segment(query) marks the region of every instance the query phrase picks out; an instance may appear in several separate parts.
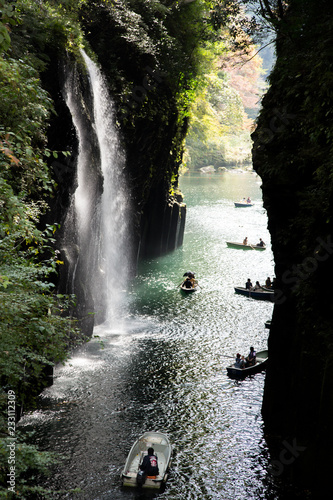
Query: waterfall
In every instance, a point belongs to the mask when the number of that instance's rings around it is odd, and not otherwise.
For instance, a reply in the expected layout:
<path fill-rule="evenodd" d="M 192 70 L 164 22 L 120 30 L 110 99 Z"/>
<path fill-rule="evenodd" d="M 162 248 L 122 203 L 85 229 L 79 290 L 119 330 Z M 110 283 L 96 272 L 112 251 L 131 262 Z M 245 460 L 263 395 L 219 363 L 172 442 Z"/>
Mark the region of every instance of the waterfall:
<path fill-rule="evenodd" d="M 90 91 L 90 99 L 86 98 L 87 89 L 80 91 L 80 75 L 73 69 L 67 76 L 64 93 L 67 105 L 71 113 L 78 141 L 78 152 L 76 170 L 76 186 L 66 218 L 64 244 L 67 259 L 69 263 L 71 278 L 71 293 L 78 295 L 78 301 L 84 301 L 89 304 L 88 309 L 93 305 L 95 316 L 95 324 L 105 320 L 111 323 L 123 315 L 124 293 L 128 279 L 129 257 L 129 198 L 124 175 L 125 158 L 122 152 L 116 127 L 112 101 L 109 95 L 105 79 L 97 66 L 82 49 L 81 53 L 87 69 Z"/>

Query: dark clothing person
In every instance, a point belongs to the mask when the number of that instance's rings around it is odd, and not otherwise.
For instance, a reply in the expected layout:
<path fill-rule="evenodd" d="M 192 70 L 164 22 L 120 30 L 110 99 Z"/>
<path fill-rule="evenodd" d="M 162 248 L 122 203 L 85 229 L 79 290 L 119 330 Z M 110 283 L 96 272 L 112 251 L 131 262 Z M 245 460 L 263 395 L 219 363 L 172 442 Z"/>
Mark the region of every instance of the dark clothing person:
<path fill-rule="evenodd" d="M 253 285 L 252 284 L 251 280 L 250 279 L 249 277 L 246 283 L 246 289 L 251 290 Z"/>
<path fill-rule="evenodd" d="M 267 278 L 265 283 L 267 288 L 269 288 L 273 285 L 272 284 L 270 277 Z"/>
<path fill-rule="evenodd" d="M 184 277 L 189 277 L 190 279 L 195 278 L 195 274 L 192 272 L 185 272 L 183 276 Z"/>
<path fill-rule="evenodd" d="M 144 471 L 145 475 L 148 476 L 156 476 L 159 474 L 158 461 L 157 457 L 154 453 L 154 449 L 150 448 L 148 450 L 148 455 L 145 456 L 141 465 L 140 466 L 140 470 Z"/>
<path fill-rule="evenodd" d="M 247 363 L 246 366 L 251 366 L 255 365 L 256 361 L 256 352 L 253 347 L 250 347 L 250 351 L 249 354 L 246 359 Z"/>
<path fill-rule="evenodd" d="M 184 283 L 184 286 L 187 288 L 192 288 L 193 286 L 192 282 L 190 278 L 187 278 Z"/>

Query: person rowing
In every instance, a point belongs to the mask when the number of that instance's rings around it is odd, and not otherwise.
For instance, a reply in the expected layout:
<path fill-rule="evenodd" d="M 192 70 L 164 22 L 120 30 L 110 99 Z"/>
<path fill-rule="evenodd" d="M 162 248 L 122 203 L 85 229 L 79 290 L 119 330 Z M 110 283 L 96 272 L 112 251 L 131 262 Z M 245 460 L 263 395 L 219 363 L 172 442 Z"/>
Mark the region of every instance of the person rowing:
<path fill-rule="evenodd" d="M 188 276 L 184 282 L 183 282 L 182 286 L 184 286 L 186 288 L 193 288 L 193 286 L 194 286 L 191 278 L 189 277 Z"/>

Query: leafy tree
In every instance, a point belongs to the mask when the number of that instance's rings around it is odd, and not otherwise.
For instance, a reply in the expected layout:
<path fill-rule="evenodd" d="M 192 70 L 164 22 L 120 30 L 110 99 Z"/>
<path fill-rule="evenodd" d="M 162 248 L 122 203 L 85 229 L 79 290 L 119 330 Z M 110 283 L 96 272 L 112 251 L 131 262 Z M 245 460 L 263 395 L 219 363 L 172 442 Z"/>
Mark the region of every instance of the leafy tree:
<path fill-rule="evenodd" d="M 53 193 L 54 187 L 46 161 L 49 156 L 58 154 L 47 149 L 47 133 L 48 121 L 53 110 L 53 102 L 41 84 L 39 71 L 45 67 L 45 55 L 33 48 L 39 36 L 38 44 L 40 52 L 47 42 L 51 27 L 65 38 L 66 22 L 60 25 L 58 15 L 51 11 L 44 11 L 42 29 L 36 30 L 33 37 L 27 36 L 28 30 L 35 26 L 41 11 L 41 5 L 23 0 L 16 2 L 14 11 L 12 2 L 0 1 L 0 87 L 1 91 L 0 110 L 0 380 L 1 384 L 0 401 L 0 496 L 15 497 L 7 490 L 8 458 L 8 445 L 11 441 L 7 425 L 7 394 L 15 394 L 16 410 L 16 420 L 21 414 L 23 408 L 33 405 L 36 397 L 47 382 L 46 374 L 54 364 L 66 359 L 69 347 L 83 341 L 82 335 L 67 314 L 74 298 L 56 295 L 52 281 L 60 262 L 54 249 L 54 234 L 58 224 L 40 227 L 40 218 L 47 208 L 45 198 Z M 15 462 L 16 486 L 23 498 L 47 497 L 48 493 L 39 487 L 34 486 L 30 475 L 36 472 L 43 473 L 54 460 L 53 454 L 39 452 L 34 446 L 26 444 L 26 436 L 17 434 Z M 24 25 L 30 12 L 31 23 Z M 42 37 L 43 26 L 48 28 Z M 73 31 L 71 26 L 66 33 Z"/>
<path fill-rule="evenodd" d="M 52 58 L 67 51 L 76 54 L 83 43 L 82 26 L 92 45 L 97 42 L 90 35 L 93 29 L 98 30 L 103 48 L 112 25 L 112 57 L 103 49 L 98 52 L 103 66 L 111 75 L 116 73 L 115 94 L 124 108 L 134 82 L 143 82 L 143 70 L 147 65 L 163 73 L 165 79 L 136 108 L 123 119 L 123 127 L 142 135 L 140 124 L 145 120 L 150 123 L 160 144 L 146 147 L 150 161 L 142 172 L 146 182 L 158 183 L 163 175 L 168 186 L 177 182 L 178 170 L 189 113 L 196 91 L 205 96 L 203 81 L 207 80 L 211 101 L 197 101 L 196 106 L 209 127 L 219 130 L 226 126 L 220 119 L 228 116 L 230 127 L 236 127 L 239 96 L 229 87 L 224 75 L 211 74 L 207 68 L 214 60 L 210 54 L 212 43 L 218 51 L 228 45 L 244 49 L 247 43 L 242 33 L 253 28 L 253 21 L 243 16 L 237 0 L 160 0 L 149 1 L 129 0 L 118 1 L 110 0 L 19 0 L 15 2 L 0 0 L 0 85 L 2 98 L 0 103 L 0 363 L 2 392 L 0 401 L 5 402 L 6 391 L 15 391 L 18 407 L 32 405 L 39 389 L 36 385 L 46 367 L 65 359 L 69 347 L 79 339 L 79 333 L 66 314 L 73 297 L 56 296 L 52 278 L 60 263 L 53 249 L 55 224 L 41 228 L 40 220 L 47 207 L 45 200 L 55 189 L 47 164 L 48 157 L 59 153 L 49 151 L 47 143 L 48 124 L 54 110 L 53 103 L 41 83 L 40 77 Z M 37 468 L 43 472 L 53 456 L 42 454 L 23 441 L 19 447 L 17 484 L 27 498 L 46 497 L 46 493 L 31 484 L 30 472 Z M 1 426 L 0 477 L 5 479 L 7 471 L 5 451 L 8 439 L 6 427 Z M 170 137 L 167 146 L 168 165 L 159 170 L 154 167 L 156 157 L 165 142 L 164 130 L 168 130 Z M 197 134 L 207 142 L 208 134 L 197 119 Z M 136 157 L 139 140 L 133 141 Z M 219 99 L 222 92 L 226 95 L 225 104 Z M 225 113 L 228 107 L 234 111 L 235 116 Z M 0 417 L 5 422 L 5 405 Z M 221 151 L 218 143 L 216 155 Z"/>
<path fill-rule="evenodd" d="M 234 53 L 227 51 L 217 56 L 211 72 L 206 74 L 204 82 L 191 109 L 192 113 L 188 135 L 186 139 L 186 146 L 187 150 L 185 158 L 186 166 L 195 169 L 210 165 L 216 168 L 223 167 L 231 164 L 246 163 L 250 162 L 251 154 L 251 144 L 250 133 L 258 110 L 260 97 L 263 89 L 263 83 L 260 79 L 261 71 L 261 58 L 255 56 L 255 49 L 252 44 L 251 53 L 245 54 L 241 51 Z"/>

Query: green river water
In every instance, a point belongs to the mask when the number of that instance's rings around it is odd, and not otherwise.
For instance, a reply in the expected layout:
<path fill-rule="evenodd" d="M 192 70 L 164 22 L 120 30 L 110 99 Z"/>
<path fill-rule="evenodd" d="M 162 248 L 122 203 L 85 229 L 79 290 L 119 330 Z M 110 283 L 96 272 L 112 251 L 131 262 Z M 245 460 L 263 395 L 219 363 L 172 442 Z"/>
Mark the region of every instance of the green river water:
<path fill-rule="evenodd" d="M 21 429 L 35 430 L 35 441 L 41 448 L 58 452 L 66 456 L 43 485 L 56 489 L 80 488 L 78 493 L 63 493 L 56 498 L 80 498 L 90 500 L 136 500 L 150 498 L 174 500 L 202 500 L 279 499 L 273 479 L 269 473 L 269 456 L 265 442 L 261 410 L 265 371 L 238 382 L 227 377 L 226 367 L 238 351 L 246 355 L 252 344 L 258 351 L 267 347 L 268 332 L 264 322 L 272 317 L 273 304 L 236 295 L 233 286 L 244 286 L 247 278 L 262 281 L 274 275 L 274 265 L 267 225 L 267 218 L 261 199 L 260 179 L 254 172 L 235 170 L 207 175 L 182 176 L 180 184 L 187 206 L 186 228 L 183 246 L 166 256 L 141 262 L 129 289 L 123 292 L 123 308 L 121 317 L 109 324 L 94 328 L 97 338 L 77 349 L 67 364 L 56 368 L 54 385 L 41 394 L 39 409 L 26 415 L 20 423 Z M 157 430 L 167 433 L 174 447 L 170 474 L 165 490 L 157 494 L 121 489 L 119 476 L 134 439 L 147 430 Z M 198 291 L 186 296 L 178 289 L 186 270 L 195 271 L 200 287 Z M 228 248 L 225 241 L 242 241 L 246 235 L 252 244 L 262 238 L 268 247 L 265 251 L 245 250 Z M 235 208 L 234 202 L 248 195 L 253 199 L 254 207 Z"/>

